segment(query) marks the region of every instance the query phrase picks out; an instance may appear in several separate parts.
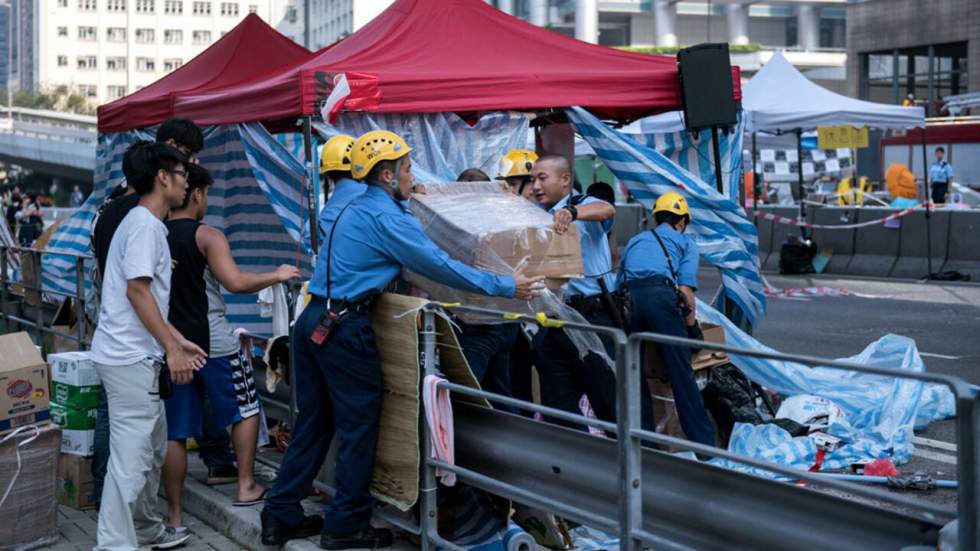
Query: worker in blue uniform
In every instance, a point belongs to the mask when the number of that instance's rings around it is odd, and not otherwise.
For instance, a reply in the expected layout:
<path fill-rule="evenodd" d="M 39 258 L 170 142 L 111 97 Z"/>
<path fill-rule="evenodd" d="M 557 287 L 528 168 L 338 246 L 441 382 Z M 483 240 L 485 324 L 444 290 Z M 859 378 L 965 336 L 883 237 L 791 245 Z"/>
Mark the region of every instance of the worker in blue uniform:
<path fill-rule="evenodd" d="M 326 237 L 326 231 L 331 225 L 338 212 L 356 197 L 363 193 L 366 189 L 365 185 L 353 179 L 351 172 L 351 153 L 356 139 L 348 135 L 341 134 L 332 137 L 326 142 L 321 150 L 319 171 L 324 195 L 329 195 L 322 208 L 317 220 L 318 236 L 318 247 L 322 248 Z M 309 221 L 304 221 L 302 237 L 304 248 L 312 252 Z"/>
<path fill-rule="evenodd" d="M 615 216 L 615 206 L 596 198 L 572 193 L 572 172 L 568 160 L 562 156 L 550 155 L 541 157 L 533 166 L 532 177 L 534 196 L 540 207 L 553 214 L 555 233 L 565 233 L 573 222 L 579 233 L 585 277 L 569 280 L 563 297 L 567 305 L 578 311 L 588 323 L 613 327 L 615 323 L 600 282 L 600 277 L 608 291 L 613 291 L 617 280 L 613 270 L 606 223 Z M 560 328 L 543 328 L 535 344 L 536 367 L 540 376 L 541 396 L 544 405 L 578 414 L 581 395 L 586 395 L 598 419 L 614 422 L 616 417 L 616 383 L 614 369 L 598 354 L 589 351 L 583 358 L 566 331 Z M 606 337 L 601 337 L 608 358 L 615 359 L 614 344 Z M 652 408 L 644 407 L 643 427 L 652 428 Z M 649 394 L 642 401 L 649 405 Z"/>
<path fill-rule="evenodd" d="M 620 277 L 627 287 L 634 301 L 629 332 L 650 332 L 680 337 L 703 338 L 695 315 L 696 309 L 695 295 L 699 257 L 699 251 L 694 239 L 684 233 L 691 220 L 690 211 L 686 198 L 675 192 L 668 192 L 659 197 L 653 210 L 656 227 L 635 236 L 629 241 L 622 255 Z M 667 370 L 681 427 L 689 440 L 711 446 L 715 445 L 715 427 L 705 407 L 694 377 L 691 348 L 657 343 L 656 348 Z"/>
<path fill-rule="evenodd" d="M 432 280 L 470 292 L 528 300 L 540 286 L 540 278 L 525 277 L 521 268 L 512 275 L 497 275 L 477 270 L 454 260 L 427 237 L 418 221 L 403 207 L 413 183 L 409 145 L 396 134 L 381 130 L 368 132 L 356 141 L 351 156 L 353 177 L 367 183 L 367 190 L 338 212 L 326 234 L 309 290 L 313 297 L 296 322 L 291 341 L 294 358 L 298 416 L 278 477 L 262 511 L 262 542 L 266 545 L 280 545 L 291 539 L 321 534 L 322 549 L 375 548 L 390 546 L 392 539 L 390 531 L 370 527 L 372 500 L 369 493 L 378 434 L 382 392 L 381 363 L 369 316 L 374 300 L 406 267 Z M 307 496 L 335 434 L 340 440 L 336 466 L 337 493 L 324 510 L 325 516 L 304 516 L 300 501 Z"/>

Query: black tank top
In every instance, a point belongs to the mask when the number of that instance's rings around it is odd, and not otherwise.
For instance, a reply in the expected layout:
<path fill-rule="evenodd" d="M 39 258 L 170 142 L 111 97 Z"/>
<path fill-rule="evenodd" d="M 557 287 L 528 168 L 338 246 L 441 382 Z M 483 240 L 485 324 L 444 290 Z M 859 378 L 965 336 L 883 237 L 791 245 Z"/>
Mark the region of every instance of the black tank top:
<path fill-rule="evenodd" d="M 196 242 L 196 232 L 201 223 L 195 220 L 189 219 L 181 219 L 166 222 L 173 269 L 171 283 L 169 321 L 185 338 L 201 347 L 205 353 L 209 353 L 210 337 L 208 317 L 208 303 L 204 273 L 207 263 Z"/>

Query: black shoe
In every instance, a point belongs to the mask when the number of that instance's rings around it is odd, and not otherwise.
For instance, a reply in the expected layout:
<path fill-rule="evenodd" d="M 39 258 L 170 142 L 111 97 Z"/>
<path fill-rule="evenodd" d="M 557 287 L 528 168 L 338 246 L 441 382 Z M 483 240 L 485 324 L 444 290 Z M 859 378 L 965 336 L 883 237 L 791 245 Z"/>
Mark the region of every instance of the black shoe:
<path fill-rule="evenodd" d="M 325 532 L 321 535 L 320 548 L 328 550 L 337 550 L 361 548 L 374 549 L 390 547 L 393 541 L 393 537 L 391 531 L 386 529 L 368 528 L 357 532 L 339 535 L 330 534 Z"/>
<path fill-rule="evenodd" d="M 283 522 L 263 509 L 260 516 L 261 520 L 261 540 L 264 545 L 271 546 L 280 546 L 292 539 L 301 539 L 313 536 L 322 531 L 323 519 L 319 516 L 305 516 L 298 526 L 291 526 Z"/>
<path fill-rule="evenodd" d="M 233 465 L 218 465 L 208 469 L 207 485 L 217 485 L 237 482 L 238 478 L 238 469 Z"/>

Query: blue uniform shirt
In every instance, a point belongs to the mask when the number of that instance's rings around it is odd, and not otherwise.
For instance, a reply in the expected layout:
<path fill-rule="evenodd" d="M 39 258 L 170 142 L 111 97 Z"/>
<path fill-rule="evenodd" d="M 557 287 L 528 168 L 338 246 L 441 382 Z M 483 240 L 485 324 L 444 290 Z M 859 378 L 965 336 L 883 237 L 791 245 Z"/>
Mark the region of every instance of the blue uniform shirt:
<path fill-rule="evenodd" d="M 598 277 L 603 277 L 609 290 L 616 290 L 616 278 L 612 270 L 612 263 L 607 234 L 607 222 L 600 222 L 576 220 L 580 241 L 583 260 L 583 266 L 586 277 L 569 280 L 566 296 L 582 295 L 587 297 L 601 294 L 601 289 L 598 284 Z M 547 211 L 552 214 L 567 205 L 572 195 L 570 195 L 561 200 Z M 602 200 L 587 195 L 576 207 L 602 201 Z"/>
<path fill-rule="evenodd" d="M 666 260 L 663 251 L 655 236 L 649 231 L 644 231 L 630 239 L 624 251 L 621 261 L 621 277 L 627 281 L 644 279 L 659 275 L 664 276 L 674 281 L 674 277 Z M 676 284 L 697 289 L 697 273 L 699 261 L 699 249 L 693 238 L 678 231 L 667 224 L 660 224 L 655 230 L 662 240 L 677 273 Z"/>
<path fill-rule="evenodd" d="M 321 249 L 325 246 L 328 230 L 339 212 L 356 197 L 364 193 L 367 187 L 366 185 L 357 181 L 345 178 L 334 183 L 334 190 L 321 210 L 318 219 L 318 243 Z M 304 249 L 312 251 L 309 222 L 305 221 L 303 229 L 302 237 Z"/>
<path fill-rule="evenodd" d="M 383 189 L 374 185 L 367 185 L 364 193 L 354 199 L 339 218 L 340 208 L 333 216 L 333 223 L 337 225 L 333 237 L 332 252 L 328 252 L 329 237 L 325 239 L 309 289 L 311 294 L 327 298 L 326 279 L 328 260 L 332 264 L 330 299 L 356 300 L 380 292 L 398 276 L 403 266 L 412 270 L 433 281 L 471 292 L 511 298 L 515 292 L 515 281 L 512 275 L 496 275 L 477 270 L 453 259 L 429 239 L 416 219 L 398 202 Z M 331 229 L 326 226 L 327 236 Z"/>
<path fill-rule="evenodd" d="M 950 164 L 944 160 L 939 162 L 935 162 L 930 169 L 930 181 L 933 183 L 946 183 L 950 182 L 953 176 L 953 170 Z"/>

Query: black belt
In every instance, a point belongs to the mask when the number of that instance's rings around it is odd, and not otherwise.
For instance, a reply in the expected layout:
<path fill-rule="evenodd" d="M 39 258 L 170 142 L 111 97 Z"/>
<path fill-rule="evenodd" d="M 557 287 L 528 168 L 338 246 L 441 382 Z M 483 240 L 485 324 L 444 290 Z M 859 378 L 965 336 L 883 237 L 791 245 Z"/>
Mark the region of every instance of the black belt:
<path fill-rule="evenodd" d="M 675 287 L 674 282 L 668 277 L 661 275 L 655 275 L 645 278 L 639 279 L 627 280 L 627 287 L 636 287 L 640 288 L 644 287 L 665 286 L 673 288 Z"/>
<path fill-rule="evenodd" d="M 569 297 L 565 300 L 566 304 L 576 310 L 583 314 L 593 313 L 597 311 L 605 311 L 605 306 L 601 295 L 584 296 L 582 295 L 574 295 Z"/>
<path fill-rule="evenodd" d="M 370 313 L 378 296 L 374 294 L 357 300 L 352 301 L 340 299 L 332 299 L 329 301 L 330 311 L 337 313 L 345 312 L 348 313 Z M 316 295 L 312 295 L 311 302 L 315 302 L 327 306 L 327 299 Z"/>

